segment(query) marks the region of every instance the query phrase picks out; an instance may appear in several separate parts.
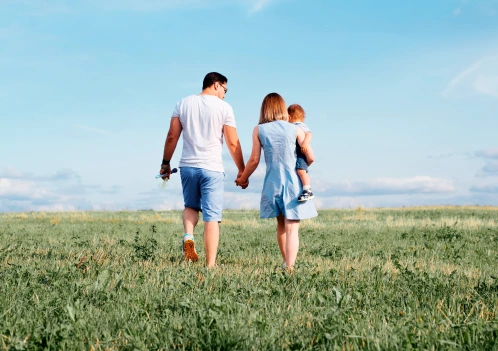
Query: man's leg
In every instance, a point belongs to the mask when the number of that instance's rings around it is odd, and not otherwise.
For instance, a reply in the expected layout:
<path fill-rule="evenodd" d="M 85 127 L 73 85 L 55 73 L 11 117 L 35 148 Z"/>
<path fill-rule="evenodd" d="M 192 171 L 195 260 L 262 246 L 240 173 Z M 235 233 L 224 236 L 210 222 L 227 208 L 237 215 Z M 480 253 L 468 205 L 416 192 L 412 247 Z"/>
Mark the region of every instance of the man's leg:
<path fill-rule="evenodd" d="M 193 237 L 195 226 L 197 225 L 199 217 L 199 211 L 201 207 L 201 203 L 199 187 L 199 177 L 197 169 L 189 167 L 181 167 L 180 171 L 185 208 L 182 215 L 184 228 L 183 245 L 184 260 L 196 262 L 198 259 L 198 255 L 195 249 L 194 236 Z"/>
<path fill-rule="evenodd" d="M 188 233 L 192 235 L 194 234 L 194 230 L 196 225 L 197 225 L 199 217 L 199 211 L 196 210 L 192 208 L 185 207 L 182 216 L 184 229 L 184 233 Z"/>
<path fill-rule="evenodd" d="M 184 259 L 188 261 L 196 262 L 198 259 L 198 255 L 195 249 L 194 237 L 193 235 L 195 227 L 198 221 L 198 211 L 191 208 L 186 207 L 183 212 L 182 218 L 183 216 L 184 231 L 185 233 L 183 237 L 183 247 Z"/>
<path fill-rule="evenodd" d="M 219 227 L 219 223 L 222 219 L 223 200 L 224 190 L 224 173 L 207 170 L 202 170 L 203 174 L 200 182 L 202 210 L 204 225 L 204 240 L 206 259 L 206 265 L 213 268 L 216 264 L 216 259 L 220 233 Z"/>
<path fill-rule="evenodd" d="M 219 225 L 218 221 L 210 221 L 208 222 L 204 222 L 204 243 L 206 258 L 206 265 L 209 267 L 214 267 L 216 264 L 216 260 L 217 252 L 219 241 Z"/>

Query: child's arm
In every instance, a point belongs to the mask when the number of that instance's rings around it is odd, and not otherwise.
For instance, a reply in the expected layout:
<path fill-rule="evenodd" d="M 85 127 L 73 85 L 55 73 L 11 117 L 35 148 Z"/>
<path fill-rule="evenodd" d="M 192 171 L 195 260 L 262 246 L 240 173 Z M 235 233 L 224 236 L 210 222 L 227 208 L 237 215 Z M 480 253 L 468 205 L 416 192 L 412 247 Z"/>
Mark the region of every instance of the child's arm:
<path fill-rule="evenodd" d="M 312 137 L 312 133 L 308 131 L 308 132 L 305 133 L 305 137 L 302 144 L 300 145 L 303 153 L 306 154 L 310 143 L 311 143 Z"/>
<path fill-rule="evenodd" d="M 309 166 L 314 162 L 315 158 L 313 150 L 311 146 L 307 147 L 306 158 L 308 166 Z"/>
<path fill-rule="evenodd" d="M 310 145 L 307 148 L 306 157 L 308 165 L 309 166 L 313 163 L 315 158 L 313 150 Z M 298 143 L 301 147 L 302 150 L 302 144 L 304 143 L 305 139 L 305 133 L 299 128 L 298 127 L 297 138 Z"/>
<path fill-rule="evenodd" d="M 236 186 L 241 186 L 244 190 L 248 186 L 249 178 L 256 169 L 259 164 L 261 153 L 261 144 L 259 138 L 258 126 L 256 126 L 253 131 L 252 139 L 253 141 L 253 146 L 251 155 L 245 166 L 244 172 L 235 180 Z"/>

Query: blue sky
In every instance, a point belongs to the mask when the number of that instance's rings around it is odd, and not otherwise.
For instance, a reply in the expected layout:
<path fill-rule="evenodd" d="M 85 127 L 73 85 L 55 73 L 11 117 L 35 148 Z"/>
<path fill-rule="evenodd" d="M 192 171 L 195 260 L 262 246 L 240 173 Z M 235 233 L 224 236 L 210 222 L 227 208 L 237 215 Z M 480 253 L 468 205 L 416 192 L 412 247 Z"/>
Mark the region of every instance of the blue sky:
<path fill-rule="evenodd" d="M 379 1 L 209 0 L 0 0 L 0 211 L 182 209 L 181 187 L 178 175 L 174 175 L 164 190 L 156 178 L 171 114 L 176 102 L 185 96 L 199 93 L 204 75 L 215 70 L 229 77 L 226 101 L 233 106 L 245 158 L 250 155 L 252 127 L 257 124 L 261 100 L 270 92 L 279 92 L 288 104 L 299 103 L 305 108 L 317 159 L 309 170 L 318 208 L 380 207 L 447 204 L 498 205 L 498 0 Z M 247 190 L 234 187 L 235 168 L 225 147 L 226 186 L 225 208 L 258 208 L 264 165 L 258 168 Z M 178 148 L 171 163 L 177 164 L 182 150 Z"/>

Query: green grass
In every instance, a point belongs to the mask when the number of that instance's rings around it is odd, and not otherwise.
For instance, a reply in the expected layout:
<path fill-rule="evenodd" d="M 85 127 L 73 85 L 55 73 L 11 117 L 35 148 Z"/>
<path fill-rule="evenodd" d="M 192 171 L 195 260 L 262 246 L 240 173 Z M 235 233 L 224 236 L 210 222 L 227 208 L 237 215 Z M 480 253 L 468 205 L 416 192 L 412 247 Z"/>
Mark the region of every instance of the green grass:
<path fill-rule="evenodd" d="M 297 269 L 293 274 L 282 273 L 273 220 L 260 220 L 257 211 L 225 211 L 222 227 L 217 269 L 207 270 L 202 263 L 183 263 L 180 248 L 182 229 L 180 212 L 97 212 L 0 214 L 0 350 L 170 350 L 302 350 L 403 350 L 407 349 L 452 350 L 498 350 L 498 209 L 481 207 L 325 210 L 316 219 L 302 222 Z M 201 224 L 196 230 L 197 249 L 203 259 Z"/>

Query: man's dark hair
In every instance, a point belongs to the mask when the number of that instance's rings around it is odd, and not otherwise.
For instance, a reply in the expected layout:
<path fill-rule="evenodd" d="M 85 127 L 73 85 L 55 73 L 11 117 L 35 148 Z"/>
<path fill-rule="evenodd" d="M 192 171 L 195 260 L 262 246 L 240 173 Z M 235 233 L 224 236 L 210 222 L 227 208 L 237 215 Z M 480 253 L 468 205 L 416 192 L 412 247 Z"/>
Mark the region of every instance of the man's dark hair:
<path fill-rule="evenodd" d="M 209 72 L 205 77 L 203 81 L 203 86 L 202 90 L 203 90 L 211 86 L 217 82 L 222 84 L 227 83 L 227 78 L 223 75 L 219 73 L 215 72 Z"/>

